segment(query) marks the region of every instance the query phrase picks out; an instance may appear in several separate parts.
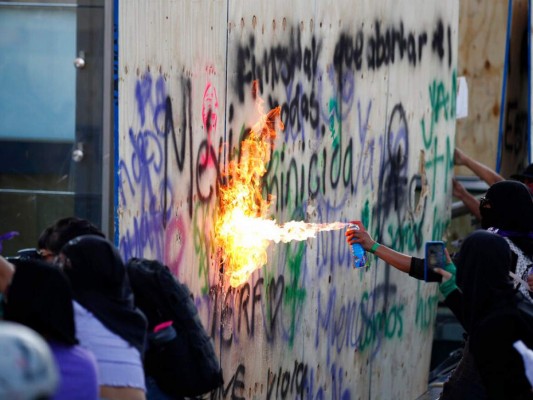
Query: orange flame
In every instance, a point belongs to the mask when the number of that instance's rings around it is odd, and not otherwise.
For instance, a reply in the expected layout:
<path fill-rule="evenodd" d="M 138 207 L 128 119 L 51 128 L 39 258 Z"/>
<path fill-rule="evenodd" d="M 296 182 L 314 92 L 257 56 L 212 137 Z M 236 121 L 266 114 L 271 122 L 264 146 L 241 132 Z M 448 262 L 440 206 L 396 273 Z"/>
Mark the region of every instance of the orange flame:
<path fill-rule="evenodd" d="M 260 119 L 252 128 L 247 138 L 242 141 L 239 159 L 231 161 L 228 166 L 228 183 L 220 188 L 218 200 L 219 204 L 218 215 L 215 224 L 215 235 L 216 247 L 220 250 L 221 260 L 224 266 L 224 273 L 229 279 L 231 287 L 237 287 L 244 283 L 254 271 L 267 263 L 267 248 L 270 243 L 288 242 L 294 240 L 305 240 L 315 236 L 318 231 L 337 230 L 346 227 L 346 223 L 315 224 L 298 221 L 291 221 L 279 226 L 274 219 L 267 218 L 271 202 L 262 198 L 262 179 L 267 170 L 266 165 L 270 160 L 271 152 L 276 134 L 276 128 L 283 129 L 283 124 L 280 119 L 281 108 L 279 106 L 271 110 L 267 114 L 263 113 L 263 101 L 257 96 L 256 105 L 260 114 Z M 257 89 L 254 83 L 254 95 Z"/>

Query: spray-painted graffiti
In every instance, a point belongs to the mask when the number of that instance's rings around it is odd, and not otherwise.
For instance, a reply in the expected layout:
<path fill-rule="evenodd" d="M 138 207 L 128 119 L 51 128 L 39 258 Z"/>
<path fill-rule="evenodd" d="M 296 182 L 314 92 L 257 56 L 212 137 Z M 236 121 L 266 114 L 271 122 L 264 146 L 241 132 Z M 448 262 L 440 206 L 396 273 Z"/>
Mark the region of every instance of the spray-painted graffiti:
<path fill-rule="evenodd" d="M 150 73 L 146 73 L 136 84 L 135 96 L 140 128 L 137 133 L 131 127 L 128 134 L 131 151 L 130 156 L 121 159 L 119 165 L 120 184 L 119 189 L 122 212 L 127 213 L 133 204 L 141 210 L 133 217 L 130 227 L 126 228 L 121 236 L 119 246 L 125 258 L 138 257 L 149 254 L 166 262 L 176 273 L 183 258 L 183 250 L 187 241 L 185 217 L 189 228 L 192 219 L 194 229 L 201 238 L 193 241 L 197 250 L 204 248 L 211 238 L 207 235 L 210 231 L 205 224 L 212 215 L 215 189 L 220 176 L 219 157 L 213 142 L 213 133 L 217 126 L 218 101 L 216 90 L 210 83 L 205 87 L 202 115 L 205 138 L 199 141 L 196 153 L 193 153 L 191 90 L 191 80 L 182 79 L 182 95 L 180 112 L 175 111 L 165 85 L 165 79 L 161 76 L 154 81 Z M 188 213 L 176 215 L 173 210 L 180 205 L 175 202 L 176 192 L 185 193 L 185 203 L 188 207 Z M 193 219 L 193 197 L 200 203 L 209 207 L 201 212 L 201 220 Z M 206 280 L 209 260 L 206 256 L 201 264 L 200 272 Z M 179 122 L 175 123 L 175 114 Z"/>
<path fill-rule="evenodd" d="M 378 352 L 383 340 L 401 339 L 405 333 L 404 313 L 406 303 L 386 300 L 396 295 L 396 285 L 381 285 L 370 292 L 365 291 L 360 295 L 340 300 L 338 290 L 334 287 L 326 292 L 319 291 L 316 298 L 317 319 L 314 328 L 314 347 L 326 350 L 327 356 L 323 365 L 330 365 L 336 356 L 346 351 L 371 352 L 374 356 Z M 208 330 L 214 338 L 220 337 L 222 345 L 227 348 L 241 345 L 258 336 L 264 338 L 270 343 L 285 343 L 290 346 L 295 340 L 294 333 L 300 334 L 303 320 L 294 318 L 294 296 L 288 288 L 285 277 L 281 275 L 272 279 L 266 284 L 263 278 L 259 277 L 253 285 L 246 283 L 238 289 L 230 288 L 223 294 L 217 287 L 213 287 L 205 301 L 223 305 L 219 312 L 217 307 L 209 317 Z M 301 293 L 305 295 L 305 289 L 301 288 Z"/>
<path fill-rule="evenodd" d="M 294 359 L 293 365 L 288 367 L 281 366 L 276 369 L 268 369 L 266 380 L 266 385 L 253 385 L 246 380 L 246 368 L 243 364 L 239 364 L 228 383 L 210 394 L 210 400 L 222 400 L 226 399 L 241 400 L 248 398 L 281 399 L 300 399 L 319 400 L 323 399 L 340 400 L 348 400 L 352 397 L 351 390 L 348 384 L 347 371 L 343 367 L 333 364 L 322 373 L 331 376 L 332 380 L 331 386 L 322 385 L 317 383 L 321 370 L 321 366 L 313 367 Z"/>
<path fill-rule="evenodd" d="M 303 399 L 306 387 L 307 381 L 308 366 L 296 360 L 292 369 L 282 369 L 281 367 L 276 371 L 268 370 L 266 399 L 286 399 L 290 395 L 294 397 L 298 396 Z"/>
<path fill-rule="evenodd" d="M 121 159 L 119 165 L 119 190 L 121 205 L 125 208 L 133 203 L 143 210 L 141 215 L 134 218 L 129 228 L 121 235 L 120 248 L 123 254 L 128 258 L 132 256 L 143 256 L 145 249 L 153 250 L 157 258 L 162 259 L 163 237 L 163 223 L 169 211 L 166 202 L 167 197 L 172 195 L 172 182 L 161 181 L 165 168 L 165 152 L 160 139 L 164 132 L 166 90 L 164 80 L 160 78 L 153 82 L 151 75 L 147 74 L 144 79 L 137 82 L 135 89 L 135 99 L 139 120 L 139 130 L 129 128 L 127 137 L 131 150 L 129 154 Z"/>
<path fill-rule="evenodd" d="M 405 27 L 403 22 L 388 25 L 374 19 L 373 29 L 369 34 L 360 26 L 354 36 L 341 33 L 335 47 L 333 61 L 338 77 L 343 78 L 343 69 L 359 71 L 364 68 L 375 70 L 392 64 L 405 62 L 414 67 L 421 64 L 423 53 L 426 48 L 442 62 L 446 62 L 451 68 L 453 59 L 451 26 L 446 24 L 441 20 L 437 21 L 433 31 L 416 32 Z M 308 46 L 302 44 L 301 31 L 295 27 L 288 34 L 287 44 L 275 46 L 256 55 L 256 39 L 252 35 L 244 45 L 238 47 L 236 52 L 237 56 L 236 75 L 234 81 L 234 88 L 240 101 L 244 100 L 245 94 L 252 81 L 258 80 L 262 91 L 264 85 L 270 85 L 272 89 L 280 83 L 287 87 L 296 80 L 296 75 L 301 74 L 308 83 L 316 80 L 318 62 L 322 48 L 322 41 L 313 36 Z"/>
<path fill-rule="evenodd" d="M 217 69 L 209 59 L 201 74 L 177 67 L 154 74 L 148 70 L 138 74 L 125 97 L 134 105 L 121 135 L 119 169 L 120 249 L 125 258 L 147 256 L 164 260 L 176 276 L 190 279 L 197 307 L 225 366 L 225 384 L 210 395 L 212 399 L 278 398 L 283 399 L 349 399 L 359 396 L 355 368 L 366 362 L 378 362 L 381 352 L 404 342 L 407 335 L 420 335 L 427 343 L 438 300 L 419 284 L 416 289 L 403 294 L 399 283 L 393 283 L 389 266 L 379 265 L 380 270 L 353 270 L 343 231 L 324 232 L 307 241 L 271 245 L 267 264 L 238 289 L 227 286 L 215 247 L 213 225 L 217 215 L 217 189 L 229 179 L 223 175 L 230 161 L 240 158 L 240 140 L 247 135 L 253 122 L 248 118 L 253 100 L 252 81 L 259 82 L 259 92 L 268 107 L 280 106 L 285 130 L 276 138 L 263 182 L 263 196 L 272 200 L 272 217 L 279 221 L 300 220 L 327 222 L 361 219 L 376 240 L 399 251 L 419 254 L 426 240 L 441 239 L 448 225 L 444 197 L 453 166 L 453 134 L 456 90 L 452 24 L 439 15 L 432 23 L 412 27 L 400 19 L 369 18 L 370 25 L 356 24 L 336 34 L 309 33 L 294 24 L 273 41 L 253 32 L 229 42 L 226 87 L 211 79 Z M 261 370 L 252 358 L 239 356 L 260 341 L 266 364 Z M 416 100 L 411 93 L 394 90 L 394 83 L 404 75 L 418 88 Z M 366 80 L 390 82 L 376 90 Z"/>
<path fill-rule="evenodd" d="M 318 296 L 318 316 L 315 337 L 315 347 L 327 348 L 327 355 L 325 365 L 330 365 L 333 351 L 337 355 L 348 350 L 364 352 L 372 348 L 375 350 L 379 347 L 381 340 L 390 340 L 403 337 L 404 331 L 403 312 L 405 304 L 386 304 L 384 293 L 395 294 L 397 288 L 393 285 L 389 287 L 383 286 L 378 287 L 370 293 L 364 292 L 358 300 L 353 298 L 341 305 L 337 305 L 337 290 L 331 290 L 326 301 L 322 300 L 320 292 Z"/>

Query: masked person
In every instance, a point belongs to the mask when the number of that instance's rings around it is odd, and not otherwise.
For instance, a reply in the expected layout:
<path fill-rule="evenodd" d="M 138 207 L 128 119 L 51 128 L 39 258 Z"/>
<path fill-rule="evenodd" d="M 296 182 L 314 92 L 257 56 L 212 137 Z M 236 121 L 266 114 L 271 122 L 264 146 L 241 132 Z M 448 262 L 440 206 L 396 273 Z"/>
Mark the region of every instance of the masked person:
<path fill-rule="evenodd" d="M 72 285 L 77 336 L 83 346 L 91 350 L 96 357 L 100 380 L 100 397 L 119 400 L 145 400 L 145 384 L 142 360 L 146 338 L 147 323 L 145 317 L 134 305 L 133 296 L 123 260 L 114 245 L 106 239 L 95 235 L 83 235 L 71 240 L 63 246 L 57 261 Z"/>
<path fill-rule="evenodd" d="M 520 355 L 513 346 L 514 342 L 521 340 L 528 346 L 533 346 L 533 314 L 528 314 L 519 310 L 519 303 L 529 302 L 521 292 L 517 292 L 509 274 L 512 263 L 512 252 L 507 241 L 496 234 L 486 231 L 476 231 L 465 239 L 455 260 L 457 268 L 457 283 L 462 292 L 463 298 L 462 306 L 465 328 L 469 334 L 469 349 L 479 373 L 489 399 L 533 399 L 533 392 L 525 374 L 524 365 Z"/>
<path fill-rule="evenodd" d="M 533 264 L 533 199 L 528 189 L 524 184 L 514 181 L 501 181 L 492 185 L 480 202 L 481 226 L 485 229 L 489 229 L 502 237 L 508 244 L 511 250 L 511 263 L 510 270 L 517 278 L 514 284 L 514 292 L 521 292 L 528 301 L 533 302 L 533 297 L 529 290 L 533 290 L 533 276 L 526 273 Z M 468 339 L 463 352 L 463 357 L 445 385 L 440 399 L 486 399 L 487 395 L 469 349 Z M 373 240 L 366 230 L 355 231 L 347 230 L 346 235 L 348 244 L 360 243 L 364 249 L 374 254 L 395 268 L 420 280 L 424 279 L 424 260 L 398 252 Z M 435 272 L 447 276 L 439 285 L 439 289 L 444 298 L 444 302 L 451 310 L 468 333 L 463 313 L 463 294 L 456 284 L 455 275 L 456 268 L 449 258 L 445 271 L 436 269 Z M 438 281 L 434 273 L 430 275 L 430 280 Z"/>
<path fill-rule="evenodd" d="M 81 235 L 96 235 L 105 238 L 104 233 L 97 227 L 88 220 L 72 216 L 59 219 L 42 231 L 38 239 L 37 247 L 40 255 L 43 260 L 49 262 L 53 262 L 54 258 L 58 255 L 62 247 L 69 241 Z"/>
<path fill-rule="evenodd" d="M 529 164 L 522 172 L 517 174 L 511 175 L 510 179 L 516 180 L 521 182 L 525 184 L 533 194 L 533 164 Z"/>
<path fill-rule="evenodd" d="M 502 181 L 491 186 L 484 197 L 480 199 L 481 226 L 496 233 L 506 240 L 512 252 L 512 266 L 511 271 L 515 276 L 515 289 L 520 291 L 528 300 L 533 302 L 533 275 L 528 274 L 533 266 L 533 202 L 530 191 L 524 184 L 514 181 Z"/>
<path fill-rule="evenodd" d="M 61 271 L 56 267 L 35 259 L 16 259 L 12 261 L 14 268 L 6 267 L 14 272 L 6 288 L 5 320 L 22 324 L 32 329 L 41 335 L 47 342 L 59 371 L 60 380 L 57 389 L 52 398 L 56 400 L 65 399 L 93 400 L 98 399 L 98 383 L 95 357 L 92 353 L 80 346 L 75 334 L 75 327 L 71 288 L 67 279 Z M 5 260 L 1 260 L 0 269 L 6 268 Z"/>

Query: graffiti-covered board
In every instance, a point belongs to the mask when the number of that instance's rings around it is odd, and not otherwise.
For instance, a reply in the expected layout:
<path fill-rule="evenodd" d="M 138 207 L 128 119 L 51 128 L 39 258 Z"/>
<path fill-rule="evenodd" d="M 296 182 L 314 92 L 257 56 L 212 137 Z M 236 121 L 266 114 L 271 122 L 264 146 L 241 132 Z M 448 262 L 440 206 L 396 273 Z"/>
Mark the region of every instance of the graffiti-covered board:
<path fill-rule="evenodd" d="M 393 0 L 385 1 L 225 1 L 125 0 L 118 3 L 118 116 L 117 209 L 119 245 L 124 257 L 138 256 L 161 259 L 191 288 L 204 323 L 217 348 L 224 371 L 225 386 L 212 393 L 212 398 L 304 399 L 414 398 L 426 390 L 437 298 L 436 285 L 420 282 L 368 255 L 369 268 L 354 269 L 344 233 L 345 222 L 360 219 L 375 240 L 410 255 L 421 256 L 425 241 L 442 239 L 449 223 L 455 125 L 458 1 Z M 222 201 L 230 184 L 237 180 L 234 166 L 248 160 L 255 145 L 244 145 L 270 110 L 275 110 L 276 123 L 269 124 L 268 151 L 249 180 L 260 182 L 260 192 L 250 196 L 252 205 L 267 204 L 267 219 L 277 230 L 302 221 L 310 228 L 335 226 L 302 239 L 264 239 L 261 231 L 244 224 L 232 228 L 235 234 L 244 232 L 237 244 L 262 237 L 267 243 L 263 262 L 236 284 L 228 279 L 227 247 L 219 245 L 217 224 L 230 206 Z"/>

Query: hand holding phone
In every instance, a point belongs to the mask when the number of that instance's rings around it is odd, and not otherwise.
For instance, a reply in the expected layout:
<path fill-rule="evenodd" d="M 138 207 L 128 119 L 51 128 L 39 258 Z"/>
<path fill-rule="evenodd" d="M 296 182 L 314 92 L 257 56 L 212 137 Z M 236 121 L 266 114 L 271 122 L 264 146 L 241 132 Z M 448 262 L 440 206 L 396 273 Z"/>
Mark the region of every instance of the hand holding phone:
<path fill-rule="evenodd" d="M 424 280 L 427 282 L 442 282 L 442 276 L 433 270 L 436 268 L 440 268 L 444 270 L 447 263 L 446 260 L 445 247 L 444 242 L 440 241 L 430 241 L 426 243 L 425 249 L 424 272 Z"/>

